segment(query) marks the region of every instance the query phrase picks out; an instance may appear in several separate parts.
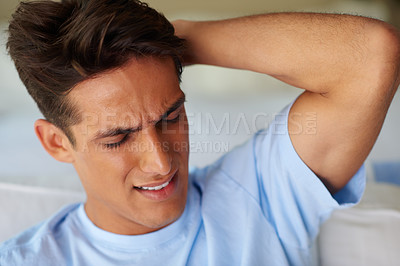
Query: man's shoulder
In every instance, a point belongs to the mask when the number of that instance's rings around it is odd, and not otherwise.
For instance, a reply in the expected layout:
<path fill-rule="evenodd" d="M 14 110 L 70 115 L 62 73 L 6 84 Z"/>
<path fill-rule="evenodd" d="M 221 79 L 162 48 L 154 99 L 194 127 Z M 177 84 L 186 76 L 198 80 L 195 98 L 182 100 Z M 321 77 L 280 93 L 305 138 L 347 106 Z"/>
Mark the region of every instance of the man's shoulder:
<path fill-rule="evenodd" d="M 73 204 L 65 207 L 46 220 L 24 231 L 12 238 L 0 244 L 0 265 L 11 265 L 21 265 L 30 262 L 35 263 L 43 260 L 47 254 L 54 254 L 50 251 L 53 249 L 58 249 L 58 236 L 63 233 L 63 232 L 68 225 L 66 225 L 67 217 L 79 207 L 79 204 Z"/>

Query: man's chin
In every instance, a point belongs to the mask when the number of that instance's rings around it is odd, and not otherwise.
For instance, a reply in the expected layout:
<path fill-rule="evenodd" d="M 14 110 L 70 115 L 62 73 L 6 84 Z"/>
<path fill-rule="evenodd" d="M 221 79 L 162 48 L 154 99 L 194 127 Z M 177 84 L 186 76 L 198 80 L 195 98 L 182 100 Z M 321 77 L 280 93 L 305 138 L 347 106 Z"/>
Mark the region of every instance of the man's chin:
<path fill-rule="evenodd" d="M 177 211 L 172 215 L 171 212 L 167 212 L 169 213 L 165 216 L 162 216 L 158 217 L 152 221 L 149 221 L 147 222 L 148 232 L 145 233 L 149 233 L 160 230 L 170 225 L 176 221 L 180 218 L 184 211 L 184 206 L 181 210 Z"/>

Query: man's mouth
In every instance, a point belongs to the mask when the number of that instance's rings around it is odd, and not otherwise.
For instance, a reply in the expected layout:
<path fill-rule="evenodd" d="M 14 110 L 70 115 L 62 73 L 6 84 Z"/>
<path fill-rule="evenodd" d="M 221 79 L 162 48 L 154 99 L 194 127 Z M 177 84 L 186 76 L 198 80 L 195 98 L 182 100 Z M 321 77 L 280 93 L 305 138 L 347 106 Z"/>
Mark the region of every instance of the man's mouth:
<path fill-rule="evenodd" d="M 161 181 L 164 183 L 143 184 L 145 185 L 137 186 L 132 187 L 138 192 L 148 199 L 158 201 L 162 201 L 166 200 L 172 196 L 176 191 L 178 186 L 178 182 L 177 178 L 178 174 L 178 170 L 177 170 L 165 181 Z"/>
<path fill-rule="evenodd" d="M 147 186 L 139 187 L 134 187 L 136 188 L 146 190 L 160 190 L 167 186 L 169 185 L 167 184 L 169 184 L 171 180 L 170 180 L 166 182 L 161 185 L 152 187 L 145 187 Z"/>
<path fill-rule="evenodd" d="M 145 184 L 138 186 L 134 186 L 134 188 L 146 190 L 160 190 L 167 186 L 169 186 L 168 185 L 176 174 L 178 170 L 179 169 L 176 169 L 170 174 L 168 178 L 163 181 L 154 182 L 149 184 Z"/>

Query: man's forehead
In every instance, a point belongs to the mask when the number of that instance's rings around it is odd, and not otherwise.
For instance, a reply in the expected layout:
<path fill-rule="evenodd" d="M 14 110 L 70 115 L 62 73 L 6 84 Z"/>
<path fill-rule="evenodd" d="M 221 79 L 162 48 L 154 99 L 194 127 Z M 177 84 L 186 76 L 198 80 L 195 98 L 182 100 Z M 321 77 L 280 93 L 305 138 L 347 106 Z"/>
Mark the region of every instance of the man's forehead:
<path fill-rule="evenodd" d="M 95 110 L 100 110 L 97 112 L 83 111 L 82 114 L 83 118 L 87 119 L 91 119 L 95 116 L 97 120 L 102 121 L 115 121 L 127 126 L 131 125 L 138 122 L 145 123 L 146 121 L 150 123 L 156 122 L 164 115 L 168 113 L 172 108 L 176 107 L 175 109 L 185 102 L 185 95 L 182 91 L 181 93 L 172 96 L 168 99 L 155 99 L 151 102 L 147 104 L 143 104 L 137 105 L 133 103 L 123 106 L 118 106 L 115 108 L 108 106 L 100 106 Z"/>
<path fill-rule="evenodd" d="M 91 103 L 95 103 L 106 107 L 110 105 L 123 103 L 133 105 L 139 105 L 147 102 L 163 102 L 168 103 L 170 96 L 180 89 L 179 84 L 179 78 L 177 77 L 174 65 L 171 59 L 162 59 L 149 58 L 145 59 L 131 59 L 128 64 L 121 67 L 98 75 L 78 83 L 71 91 L 69 96 L 72 101 L 83 107 Z"/>

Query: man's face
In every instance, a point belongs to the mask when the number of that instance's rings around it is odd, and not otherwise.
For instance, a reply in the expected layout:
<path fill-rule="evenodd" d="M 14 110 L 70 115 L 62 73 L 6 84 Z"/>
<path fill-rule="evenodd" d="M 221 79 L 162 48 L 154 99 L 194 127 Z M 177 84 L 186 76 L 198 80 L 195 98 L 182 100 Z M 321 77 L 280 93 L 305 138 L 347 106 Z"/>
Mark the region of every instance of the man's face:
<path fill-rule="evenodd" d="M 148 59 L 133 59 L 125 66 L 78 84 L 68 96 L 83 115 L 83 121 L 71 127 L 77 145 L 71 151 L 76 169 L 87 194 L 85 209 L 88 216 L 98 227 L 111 232 L 121 234 L 142 234 L 157 230 L 175 221 L 182 213 L 186 204 L 188 176 L 188 140 L 186 116 L 184 106 L 184 95 L 180 88 L 172 59 Z"/>

